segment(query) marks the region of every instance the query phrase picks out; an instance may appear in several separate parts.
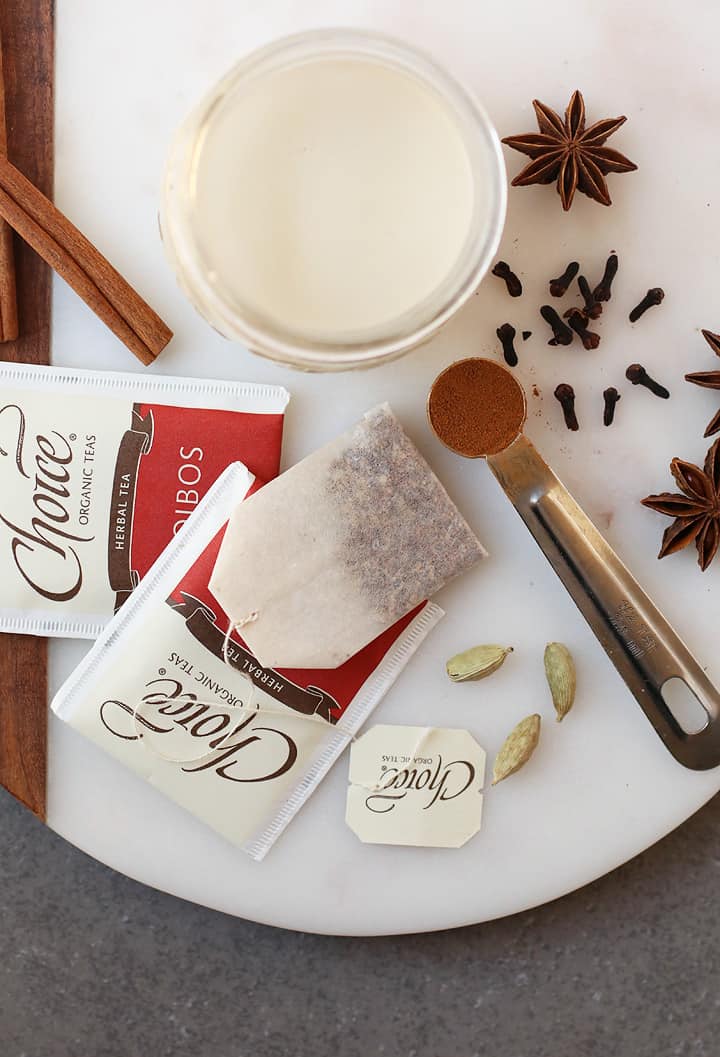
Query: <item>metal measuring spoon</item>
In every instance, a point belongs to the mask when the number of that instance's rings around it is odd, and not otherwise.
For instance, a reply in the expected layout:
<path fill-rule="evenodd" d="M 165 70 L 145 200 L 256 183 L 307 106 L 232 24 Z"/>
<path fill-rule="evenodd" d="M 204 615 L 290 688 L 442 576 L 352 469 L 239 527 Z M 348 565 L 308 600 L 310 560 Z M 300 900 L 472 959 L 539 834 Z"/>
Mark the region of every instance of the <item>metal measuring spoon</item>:
<path fill-rule="evenodd" d="M 442 444 L 468 458 L 484 458 L 625 682 L 674 758 L 690 769 L 703 770 L 720 765 L 720 694 L 688 649 L 522 431 L 528 411 L 524 392 L 511 373 L 496 362 L 477 358 L 455 362 L 438 376 L 430 391 L 427 408 L 430 425 Z M 705 711 L 705 721 L 700 730 L 684 730 L 668 705 L 679 680 Z M 465 382 L 471 373 L 470 385 L 464 384 L 462 399 L 456 398 L 460 371 Z M 457 422 L 463 423 L 463 440 L 456 439 Z"/>

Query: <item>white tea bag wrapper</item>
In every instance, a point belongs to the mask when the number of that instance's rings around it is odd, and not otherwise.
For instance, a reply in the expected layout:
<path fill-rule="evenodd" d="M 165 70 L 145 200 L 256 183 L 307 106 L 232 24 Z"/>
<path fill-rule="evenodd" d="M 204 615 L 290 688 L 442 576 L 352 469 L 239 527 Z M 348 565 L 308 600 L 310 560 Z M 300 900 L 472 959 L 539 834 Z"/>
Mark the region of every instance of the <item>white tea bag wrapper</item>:
<path fill-rule="evenodd" d="M 436 606 L 426 602 L 388 628 L 345 665 L 330 671 L 266 668 L 257 661 L 238 632 L 228 635 L 228 618 L 211 595 L 207 585 L 231 514 L 256 484 L 242 464 L 234 464 L 219 479 L 145 577 L 56 696 L 52 708 L 62 720 L 257 860 L 263 857 L 348 744 L 442 614 Z"/>
<path fill-rule="evenodd" d="M 486 754 L 467 730 L 387 725 L 378 725 L 369 730 L 351 748 L 346 822 L 364 843 L 456 848 L 461 846 L 480 830 Z"/>
<path fill-rule="evenodd" d="M 95 638 L 125 601 L 227 466 L 240 460 L 264 481 L 278 473 L 287 390 L 271 385 L 4 363 L 0 365 L 0 632 L 70 637 Z"/>
<path fill-rule="evenodd" d="M 235 509 L 210 582 L 210 590 L 263 664 L 269 667 L 336 668 L 424 599 L 429 598 L 449 580 L 471 568 L 486 552 L 424 459 L 406 435 L 388 405 L 383 405 L 367 413 L 355 427 L 303 460 Z"/>

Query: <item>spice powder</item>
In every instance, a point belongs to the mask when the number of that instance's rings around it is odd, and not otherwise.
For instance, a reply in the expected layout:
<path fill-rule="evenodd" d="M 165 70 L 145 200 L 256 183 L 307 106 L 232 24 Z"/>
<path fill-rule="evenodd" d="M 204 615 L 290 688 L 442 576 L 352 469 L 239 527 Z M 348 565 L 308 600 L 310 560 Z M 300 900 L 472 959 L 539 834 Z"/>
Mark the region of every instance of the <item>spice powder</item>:
<path fill-rule="evenodd" d="M 526 415 L 526 406 L 523 390 L 507 370 L 491 361 L 479 358 L 470 358 L 454 363 L 439 375 L 432 387 L 428 403 L 428 415 L 432 426 L 441 441 L 457 453 L 472 458 L 495 454 L 505 449 L 520 434 Z"/>

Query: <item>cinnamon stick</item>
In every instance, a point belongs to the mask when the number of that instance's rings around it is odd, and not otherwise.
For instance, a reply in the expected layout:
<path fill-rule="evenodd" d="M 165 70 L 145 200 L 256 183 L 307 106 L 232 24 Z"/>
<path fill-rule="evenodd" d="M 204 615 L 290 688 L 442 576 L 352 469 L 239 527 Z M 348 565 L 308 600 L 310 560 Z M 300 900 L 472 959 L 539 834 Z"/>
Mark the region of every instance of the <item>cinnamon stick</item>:
<path fill-rule="evenodd" d="M 5 157 L 0 154 L 0 215 L 76 292 L 129 349 L 146 365 L 151 364 L 173 336 L 171 330 L 85 236 Z"/>
<path fill-rule="evenodd" d="M 54 0 L 0 0 L 0 33 L 3 38 L 8 141 L 8 152 L 39 188 L 50 196 L 53 185 L 53 114 Z M 46 818 L 48 681 L 47 674 L 47 640 L 28 635 L 2 634 L 0 644 L 0 784 L 41 819 Z M 18 339 L 0 346 L 0 358 L 14 362 L 48 364 L 50 356 L 51 304 L 51 272 L 26 244 L 19 240 L 14 247 L 19 315 L 23 325 Z"/>
<path fill-rule="evenodd" d="M 4 220 L 0 220 L 0 343 L 14 341 L 18 336 L 18 320 L 15 271 L 12 229 Z M 2 55 L 2 36 L 0 33 L 0 155 L 7 156 L 7 138 L 5 92 Z"/>

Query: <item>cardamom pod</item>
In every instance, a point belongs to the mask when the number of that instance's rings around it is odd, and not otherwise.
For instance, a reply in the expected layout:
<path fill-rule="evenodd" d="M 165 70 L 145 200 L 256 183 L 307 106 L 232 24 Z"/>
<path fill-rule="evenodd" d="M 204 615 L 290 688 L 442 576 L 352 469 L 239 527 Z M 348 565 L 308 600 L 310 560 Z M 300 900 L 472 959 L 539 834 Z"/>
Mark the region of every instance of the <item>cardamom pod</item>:
<path fill-rule="evenodd" d="M 457 682 L 469 680 L 477 680 L 488 676 L 501 667 L 507 655 L 513 651 L 512 647 L 504 647 L 493 644 L 475 646 L 474 647 L 456 655 L 449 660 L 446 665 L 447 673 L 451 680 Z"/>
<path fill-rule="evenodd" d="M 569 650 L 563 643 L 551 642 L 546 647 L 544 655 L 544 664 L 546 676 L 556 713 L 556 721 L 560 723 L 573 706 L 576 690 L 576 672 L 574 662 Z"/>
<path fill-rule="evenodd" d="M 507 737 L 495 759 L 493 771 L 493 786 L 520 769 L 531 757 L 539 741 L 541 718 L 539 714 L 532 714 L 519 722 Z"/>

